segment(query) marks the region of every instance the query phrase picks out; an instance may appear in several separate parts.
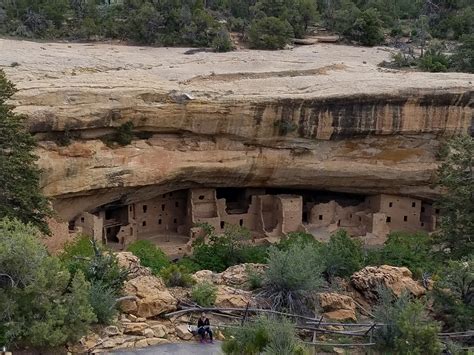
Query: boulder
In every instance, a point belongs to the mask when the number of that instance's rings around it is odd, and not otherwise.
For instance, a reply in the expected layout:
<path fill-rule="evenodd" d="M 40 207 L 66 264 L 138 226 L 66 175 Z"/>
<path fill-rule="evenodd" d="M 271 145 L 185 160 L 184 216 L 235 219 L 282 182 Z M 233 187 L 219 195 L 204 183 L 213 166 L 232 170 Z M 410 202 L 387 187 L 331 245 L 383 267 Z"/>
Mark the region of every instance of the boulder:
<path fill-rule="evenodd" d="M 343 295 L 336 293 L 331 293 L 319 293 L 319 301 L 320 305 L 324 311 L 323 316 L 329 319 L 338 320 L 343 321 L 348 320 L 357 321 L 356 312 L 356 305 L 353 299 L 349 296 Z"/>
<path fill-rule="evenodd" d="M 351 283 L 355 289 L 362 293 L 365 298 L 372 301 L 376 300 L 378 296 L 377 291 L 377 286 L 384 286 L 391 290 L 398 298 L 404 291 L 409 293 L 416 297 L 420 297 L 426 293 L 426 289 L 412 279 L 412 273 L 407 267 L 397 267 L 386 265 L 376 267 L 368 266 L 357 272 L 351 276 Z"/>
<path fill-rule="evenodd" d="M 176 330 L 176 334 L 180 339 L 184 340 L 188 340 L 192 339 L 193 335 L 188 330 L 188 329 L 187 325 L 183 324 L 179 325 L 178 324 L 175 328 Z"/>
<path fill-rule="evenodd" d="M 121 307 L 124 312 L 132 314 L 139 317 L 150 318 L 158 315 L 176 310 L 177 301 L 169 292 L 165 287 L 161 279 L 154 276 L 139 276 L 135 278 L 127 281 L 124 283 L 124 294 L 128 296 L 135 296 L 135 299 L 129 300 L 125 300 L 121 302 Z"/>
<path fill-rule="evenodd" d="M 141 266 L 139 258 L 130 252 L 117 252 L 116 254 L 117 260 L 119 265 L 129 271 L 128 279 L 133 279 L 139 276 L 148 276 L 153 275 L 151 271 L 148 267 Z"/>
<path fill-rule="evenodd" d="M 252 301 L 252 296 L 251 292 L 238 289 L 228 286 L 223 285 L 219 285 L 218 287 L 216 300 L 215 302 L 215 306 L 220 307 L 238 308 L 242 308 L 246 307 L 248 303 Z"/>
<path fill-rule="evenodd" d="M 117 326 L 111 325 L 112 326 L 108 326 L 104 329 L 104 333 L 109 336 L 114 336 L 120 334 L 120 332 Z"/>
<path fill-rule="evenodd" d="M 262 264 L 250 263 L 241 264 L 232 266 L 228 268 L 220 274 L 220 283 L 229 286 L 241 288 L 245 286 L 249 280 L 249 270 L 253 270 L 255 272 L 263 274 L 264 270 L 265 272 L 266 265 Z"/>
<path fill-rule="evenodd" d="M 157 345 L 167 344 L 172 343 L 169 340 L 161 338 L 150 338 L 148 339 L 147 340 L 148 346 L 152 346 Z"/>
<path fill-rule="evenodd" d="M 123 333 L 125 334 L 140 335 L 144 335 L 145 331 L 148 327 L 148 324 L 143 322 L 138 322 L 134 323 L 124 323 L 123 326 L 124 326 Z"/>
<path fill-rule="evenodd" d="M 154 333 L 154 337 L 158 338 L 162 338 L 166 337 L 167 331 L 166 326 L 165 326 L 161 324 L 156 324 L 158 325 L 152 325 L 151 328 L 152 329 Z"/>

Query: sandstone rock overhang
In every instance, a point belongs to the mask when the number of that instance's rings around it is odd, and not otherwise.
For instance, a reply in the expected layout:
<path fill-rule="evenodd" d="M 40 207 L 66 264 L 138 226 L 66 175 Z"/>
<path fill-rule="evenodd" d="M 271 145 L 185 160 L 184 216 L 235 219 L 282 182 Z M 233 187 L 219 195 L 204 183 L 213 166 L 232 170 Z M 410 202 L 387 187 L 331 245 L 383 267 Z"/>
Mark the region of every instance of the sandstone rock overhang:
<path fill-rule="evenodd" d="M 133 47 L 108 44 L 41 43 L 0 39 L 0 63 L 19 90 L 13 99 L 18 111 L 27 115 L 29 128 L 39 139 L 39 164 L 44 170 L 42 185 L 46 194 L 57 199 L 58 206 L 87 201 L 87 208 L 119 199 L 134 200 L 157 193 L 198 186 L 285 187 L 320 189 L 368 194 L 384 192 L 433 199 L 440 193 L 432 187 L 439 145 L 448 136 L 473 131 L 474 75 L 462 73 L 425 73 L 390 70 L 378 67 L 378 63 L 391 57 L 387 48 L 368 48 L 323 44 L 299 47 L 286 51 L 240 51 L 228 53 L 198 53 L 186 56 L 186 48 Z M 113 149 L 107 147 L 99 139 L 129 120 L 133 123 L 135 132 L 147 133 L 147 139 L 138 139 L 125 147 Z M 50 141 L 50 132 L 75 132 L 75 140 L 69 147 L 59 147 Z M 14 61 L 20 65 L 10 67 Z"/>

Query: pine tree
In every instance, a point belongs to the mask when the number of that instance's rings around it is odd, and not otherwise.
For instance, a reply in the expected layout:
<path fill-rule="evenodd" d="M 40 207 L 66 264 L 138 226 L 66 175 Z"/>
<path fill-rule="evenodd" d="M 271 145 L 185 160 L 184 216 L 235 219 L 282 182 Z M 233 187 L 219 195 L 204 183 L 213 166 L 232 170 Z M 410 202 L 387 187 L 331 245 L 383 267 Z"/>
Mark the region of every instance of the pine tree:
<path fill-rule="evenodd" d="M 37 158 L 34 154 L 35 142 L 33 137 L 25 130 L 24 117 L 13 112 L 13 107 L 6 102 L 16 92 L 15 87 L 6 77 L 4 72 L 0 69 L 0 196 L 0 218 L 7 217 L 16 218 L 25 223 L 30 223 L 36 226 L 44 233 L 49 232 L 45 218 L 52 213 L 47 200 L 40 192 L 39 183 L 40 170 L 36 167 L 35 162 Z"/>
<path fill-rule="evenodd" d="M 450 249 L 451 255 L 455 258 L 459 258 L 474 253 L 474 139 L 468 135 L 455 138 L 449 142 L 443 154 L 444 160 L 438 171 L 439 182 L 447 191 L 439 202 L 441 213 L 440 227 L 441 225 L 440 241 L 443 247 Z"/>

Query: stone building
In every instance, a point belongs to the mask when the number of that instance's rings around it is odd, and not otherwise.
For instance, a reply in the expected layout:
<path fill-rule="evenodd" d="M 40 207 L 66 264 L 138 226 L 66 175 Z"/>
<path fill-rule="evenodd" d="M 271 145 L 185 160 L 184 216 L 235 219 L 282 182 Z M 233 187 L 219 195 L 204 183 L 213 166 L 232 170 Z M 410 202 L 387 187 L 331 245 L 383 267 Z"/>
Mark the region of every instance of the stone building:
<path fill-rule="evenodd" d="M 224 231 L 226 225 L 236 225 L 247 228 L 255 239 L 264 238 L 277 238 L 289 232 L 304 231 L 312 233 L 316 230 L 330 233 L 340 228 L 345 229 L 351 236 L 370 236 L 383 239 L 390 231 L 402 231 L 413 232 L 422 230 L 431 231 L 436 228 L 436 219 L 439 214 L 430 204 L 414 198 L 382 194 L 349 199 L 343 194 L 335 194 L 322 199 L 317 192 L 298 191 L 293 193 L 273 192 L 255 188 L 196 188 L 165 193 L 150 199 L 126 205 L 120 204 L 110 204 L 82 214 L 69 223 L 71 230 L 82 232 L 104 242 L 113 244 L 123 247 L 135 240 L 164 235 L 169 239 L 173 236 L 191 235 L 192 228 L 199 224 L 206 223 L 212 226 L 217 233 Z"/>

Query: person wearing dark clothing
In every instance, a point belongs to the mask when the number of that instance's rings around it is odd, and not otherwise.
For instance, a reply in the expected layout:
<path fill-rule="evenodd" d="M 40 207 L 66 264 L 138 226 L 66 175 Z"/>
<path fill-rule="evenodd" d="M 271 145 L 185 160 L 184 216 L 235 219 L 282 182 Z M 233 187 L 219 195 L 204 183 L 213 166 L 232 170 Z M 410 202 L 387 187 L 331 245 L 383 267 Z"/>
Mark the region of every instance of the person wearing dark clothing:
<path fill-rule="evenodd" d="M 201 342 L 203 343 L 205 338 L 206 332 L 209 336 L 211 344 L 213 341 L 213 335 L 212 331 L 210 327 L 210 322 L 205 313 L 202 313 L 202 314 L 198 321 L 198 334 L 199 334 L 201 338 Z"/>

